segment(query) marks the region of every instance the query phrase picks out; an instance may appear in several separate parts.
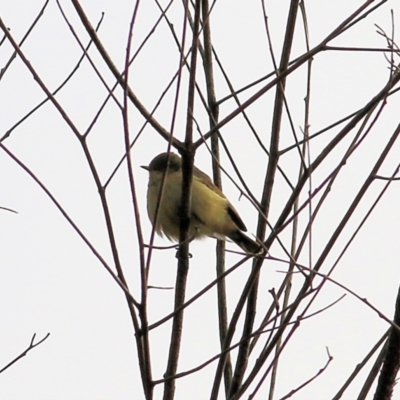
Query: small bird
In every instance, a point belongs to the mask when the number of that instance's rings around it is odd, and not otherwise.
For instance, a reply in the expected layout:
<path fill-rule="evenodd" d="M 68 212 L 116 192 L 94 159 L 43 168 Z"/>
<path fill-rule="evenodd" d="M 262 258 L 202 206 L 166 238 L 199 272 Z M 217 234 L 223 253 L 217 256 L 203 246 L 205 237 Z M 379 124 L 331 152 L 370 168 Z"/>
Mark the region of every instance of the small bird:
<path fill-rule="evenodd" d="M 242 232 L 248 230 L 237 212 L 220 189 L 214 185 L 210 177 L 194 166 L 193 173 L 189 236 L 197 239 L 201 239 L 207 236 L 219 239 L 229 238 L 247 253 L 252 254 L 259 254 L 262 249 L 261 245 Z M 169 240 L 179 241 L 180 227 L 180 208 L 182 193 L 182 159 L 175 153 L 161 153 L 152 160 L 149 166 L 141 166 L 149 172 L 149 179 L 147 195 L 147 209 L 149 218 L 159 236 L 165 235 Z M 156 222 L 155 217 L 163 176 L 166 171 L 165 183 L 158 214 Z"/>

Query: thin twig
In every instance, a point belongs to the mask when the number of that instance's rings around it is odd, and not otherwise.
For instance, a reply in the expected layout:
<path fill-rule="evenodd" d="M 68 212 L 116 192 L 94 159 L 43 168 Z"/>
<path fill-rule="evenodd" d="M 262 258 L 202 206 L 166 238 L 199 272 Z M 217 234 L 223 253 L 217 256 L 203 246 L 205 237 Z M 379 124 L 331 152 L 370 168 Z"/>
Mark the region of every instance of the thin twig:
<path fill-rule="evenodd" d="M 32 337 L 31 341 L 28 347 L 19 355 L 4 367 L 0 370 L 0 374 L 10 367 L 15 363 L 28 354 L 28 352 L 38 346 L 46 340 L 50 335 L 50 333 L 47 333 L 42 339 L 35 343 L 34 343 L 36 336 L 36 332 Z"/>
<path fill-rule="evenodd" d="M 19 43 L 19 47 L 22 47 L 23 44 L 33 30 L 36 25 L 44 14 L 44 12 L 50 0 L 46 0 L 43 6 L 34 20 L 31 25 L 26 32 L 22 39 Z M 17 56 L 17 52 L 15 50 L 14 52 L 7 63 L 6 63 L 4 67 L 0 69 L 0 80 L 2 79 L 5 73 L 16 57 Z"/>
<path fill-rule="evenodd" d="M 133 210 L 135 217 L 135 226 L 137 231 L 139 246 L 139 256 L 142 288 L 141 304 L 139 308 L 139 316 L 141 323 L 140 329 L 141 335 L 136 335 L 136 342 L 138 354 L 138 358 L 141 374 L 142 383 L 146 400 L 151 400 L 153 396 L 152 370 L 150 352 L 150 341 L 148 331 L 147 298 L 147 272 L 145 266 L 145 261 L 142 230 L 141 227 L 140 216 L 135 183 L 133 175 L 133 168 L 130 147 L 129 112 L 127 91 L 125 86 L 123 101 L 122 115 L 124 131 L 124 140 L 126 155 L 126 163 Z M 132 43 L 133 31 L 138 11 L 139 2 L 136 2 L 132 14 L 128 35 L 124 75 L 127 83 L 129 76 L 129 66 L 130 54 Z"/>
<path fill-rule="evenodd" d="M 71 0 L 81 20 L 89 35 L 95 44 L 103 59 L 116 79 L 122 87 L 126 87 L 129 98 L 146 120 L 151 124 L 154 129 L 168 141 L 173 140 L 175 147 L 180 147 L 181 145 L 179 141 L 175 138 L 171 138 L 170 134 L 154 117 L 145 107 L 127 84 L 123 76 L 119 71 L 101 42 L 91 24 L 78 0 Z"/>
<path fill-rule="evenodd" d="M 179 240 L 181 244 L 178 251 L 178 264 L 174 304 L 174 310 L 178 309 L 184 304 L 186 291 L 186 287 L 189 265 L 189 244 L 186 242 L 189 236 L 191 196 L 191 190 L 193 175 L 194 150 L 192 146 L 193 140 L 193 123 L 197 57 L 198 51 L 198 43 L 199 37 L 201 0 L 196 0 L 195 4 L 193 33 L 192 37 L 190 71 L 188 89 L 188 98 L 186 131 L 184 144 L 185 150 L 182 155 L 182 197 L 180 207 L 181 214 L 180 219 L 180 233 Z M 165 374 L 166 380 L 164 386 L 163 400 L 173 400 L 175 391 L 175 379 L 171 378 L 176 374 L 177 369 L 183 328 L 183 309 L 175 314 L 173 320 L 167 368 Z M 186 23 L 188 12 L 189 2 L 185 1 L 185 13 L 182 43 L 183 43 L 186 35 Z"/>

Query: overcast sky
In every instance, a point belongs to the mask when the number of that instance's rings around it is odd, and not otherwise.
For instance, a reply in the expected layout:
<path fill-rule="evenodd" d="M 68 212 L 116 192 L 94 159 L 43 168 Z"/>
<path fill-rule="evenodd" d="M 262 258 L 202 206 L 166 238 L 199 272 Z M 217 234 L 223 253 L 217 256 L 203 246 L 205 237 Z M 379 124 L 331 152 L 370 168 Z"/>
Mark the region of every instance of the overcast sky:
<path fill-rule="evenodd" d="M 50 332 L 50 337 L 0 376 L 0 398 L 14 400 L 58 400 L 143 399 L 133 328 L 123 292 L 36 182 L 5 152 L 0 150 L 0 206 L 17 211 L 0 210 L 0 324 L 0 369 L 6 365 L 27 347 L 34 333 L 38 341 Z M 49 101 L 13 131 L 3 144 L 40 179 L 107 262 L 114 265 L 99 197 L 79 141 Z M 334 358 L 327 371 L 294 398 L 298 400 L 331 398 L 389 325 L 361 301 L 348 294 L 336 306 L 303 322 L 283 355 L 277 386 L 277 400 L 319 371 L 327 362 L 326 347 Z M 399 183 L 393 183 L 335 270 L 333 278 L 368 300 L 391 320 L 399 282 Z M 310 132 L 314 133 L 364 106 L 388 82 L 388 62 L 380 52 L 324 52 L 316 56 L 313 63 Z M 236 90 L 273 71 L 260 1 L 217 1 L 215 5 L 211 19 L 214 48 Z M 348 207 L 399 121 L 400 98 L 390 97 L 383 116 L 335 184 L 314 227 L 313 256 L 317 257 Z M 55 1 L 51 1 L 21 49 L 50 90 L 56 89 L 73 69 L 82 54 Z M 168 25 L 162 21 L 129 71 L 131 88 L 150 111 L 177 70 L 179 57 Z M 125 163 L 106 188 L 122 263 L 132 294 L 140 296 L 138 245 Z M 195 367 L 219 352 L 215 288 L 207 293 L 187 311 L 179 371 Z M 46 97 L 22 61 L 17 56 L 0 81 L 0 138 Z M 56 98 L 82 134 L 88 128 L 108 93 L 86 59 Z M 123 70 L 128 32 L 134 1 L 81 1 L 82 5 L 94 26 L 105 12 L 98 35 L 119 69 Z M 124 153 L 122 114 L 115 102 L 110 99 L 90 133 L 88 142 L 102 182 L 106 182 Z M 260 199 L 267 160 L 242 117 L 237 117 L 221 131 L 251 191 Z M 151 228 L 146 211 L 147 172 L 140 168 L 166 148 L 166 143 L 154 129 L 146 127 L 132 150 L 132 160 L 145 242 L 149 240 Z M 376 23 L 391 36 L 391 8 L 398 22 L 400 2 L 390 1 L 331 44 L 336 46 L 385 48 L 386 40 L 376 32 Z M 306 0 L 311 48 L 318 43 L 363 3 L 355 0 L 328 1 Z M 214 239 L 192 243 L 187 294 L 190 298 L 215 278 Z M 0 1 L 0 17 L 19 43 L 44 3 L 39 0 Z M 199 373 L 177 381 L 177 400 L 202 400 L 210 397 L 210 382 L 215 372 L 215 362 Z M 287 96 L 296 133 L 300 136 L 304 120 L 306 67 L 299 69 L 287 82 Z M 149 284 L 173 288 L 176 271 L 175 249 L 153 252 Z M 248 115 L 266 147 L 269 143 L 274 95 L 273 89 L 247 109 Z M 273 46 L 279 61 L 289 1 L 265 2 Z M 163 379 L 171 330 L 169 322 L 151 333 L 154 379 Z M 323 272 L 328 271 L 385 183 L 381 182 L 371 189 L 332 253 Z M 250 236 L 256 233 L 258 213 L 229 180 L 224 178 L 224 191 L 244 219 Z M 133 37 L 133 54 L 160 16 L 154 1 L 141 2 Z M 279 286 L 286 265 L 268 261 L 263 268 L 260 286 L 260 301 L 267 308 L 271 301 L 268 291 Z M 149 319 L 153 323 L 172 311 L 174 290 L 150 290 Z M 248 261 L 227 279 L 229 301 L 234 305 L 252 265 Z M 271 206 L 270 221 L 274 225 L 291 191 L 279 175 Z M 324 308 L 347 291 L 329 282 L 308 313 Z M 170 131 L 175 89 L 168 92 L 154 117 Z M 182 140 L 185 124 L 187 74 L 183 79 L 174 135 Z M 69 0 L 60 3 L 85 46 L 89 39 Z M 315 175 L 315 186 L 322 181 L 350 142 L 348 138 Z M 168 14 L 180 39 L 182 28 L 182 4 L 175 1 Z M 93 45 L 89 53 L 110 88 L 115 82 Z M 397 143 L 385 163 L 380 174 L 392 175 L 399 158 L 400 147 Z M 211 175 L 210 154 L 203 145 L 196 155 L 196 165 Z M 132 138 L 138 133 L 145 121 L 131 105 L 129 119 Z M 291 59 L 306 52 L 300 19 Z M 281 165 L 292 178 L 298 174 L 298 163 L 293 164 L 292 152 L 281 158 Z M 287 117 L 282 122 L 281 149 L 294 143 Z M 196 120 L 202 133 L 208 132 L 208 118 L 197 99 Z M 5 66 L 14 51 L 6 39 L 0 47 L 0 69 Z M 215 67 L 217 99 L 230 94 L 219 70 Z M 313 144 L 315 155 L 339 129 L 318 137 Z M 364 373 L 342 399 L 354 399 L 368 372 Z M 220 120 L 237 107 L 233 100 L 221 104 Z M 222 154 L 223 167 L 238 181 L 226 155 Z M 259 89 L 260 85 L 239 95 L 243 102 Z M 233 265 L 242 256 L 227 254 L 227 266 Z M 270 254 L 279 257 L 283 254 L 277 243 Z M 301 287 L 302 277 L 295 277 L 293 291 Z M 169 246 L 167 239 L 155 238 L 156 245 Z M 258 394 L 260 399 L 267 394 L 268 383 Z M 161 398 L 162 386 L 156 386 L 156 398 Z M 227 249 L 238 250 L 230 242 Z M 121 91 L 115 92 L 121 102 Z"/>

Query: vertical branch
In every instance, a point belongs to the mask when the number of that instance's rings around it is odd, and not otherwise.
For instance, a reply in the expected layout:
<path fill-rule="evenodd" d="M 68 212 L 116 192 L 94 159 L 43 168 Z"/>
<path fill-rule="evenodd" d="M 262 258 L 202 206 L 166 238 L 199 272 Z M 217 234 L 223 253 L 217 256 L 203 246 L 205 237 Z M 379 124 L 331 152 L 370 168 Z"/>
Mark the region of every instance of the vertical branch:
<path fill-rule="evenodd" d="M 210 22 L 210 9 L 208 0 L 202 0 L 203 31 L 204 45 L 204 58 L 203 62 L 207 88 L 207 100 L 209 115 L 210 130 L 213 130 L 218 121 L 219 113 L 219 106 L 216 100 L 212 55 L 213 50 L 212 46 Z M 220 279 L 217 285 L 218 303 L 219 332 L 221 347 L 221 351 L 223 351 L 223 345 L 227 336 L 228 322 L 227 308 L 226 287 L 226 283 L 225 279 Z M 222 189 L 221 171 L 217 162 L 220 158 L 219 139 L 218 141 L 219 132 L 215 131 L 211 137 L 211 148 L 213 156 L 213 179 L 216 186 Z M 216 267 L 217 277 L 221 276 L 225 271 L 225 241 L 217 241 L 216 256 Z M 228 353 L 224 369 L 225 388 L 227 394 L 231 383 L 232 375 L 232 366 L 230 356 Z"/>
<path fill-rule="evenodd" d="M 266 227 L 266 222 L 265 217 L 268 218 L 274 180 L 279 158 L 279 147 L 280 133 L 286 78 L 284 78 L 276 85 L 276 93 L 270 145 L 269 151 L 270 153 L 261 204 L 264 216 L 260 215 L 257 232 L 257 237 L 261 239 L 265 237 Z M 279 77 L 280 73 L 287 70 L 293 41 L 294 31 L 296 23 L 298 6 L 299 0 L 292 0 L 290 6 L 280 66 L 276 76 Z M 248 298 L 246 314 L 246 318 L 242 334 L 242 338 L 250 337 L 253 330 L 257 304 L 259 273 L 254 278 L 254 282 Z M 238 358 L 230 392 L 231 398 L 238 390 L 242 381 L 247 365 L 250 340 L 244 340 L 239 349 Z M 253 268 L 259 271 L 260 266 L 263 262 L 263 258 L 258 258 L 254 261 Z"/>
<path fill-rule="evenodd" d="M 293 221 L 291 251 L 290 250 L 291 257 L 285 281 L 285 289 L 282 307 L 283 311 L 288 308 L 292 286 L 292 282 L 293 272 L 298 255 L 297 250 L 298 214 L 299 199 L 297 198 L 294 203 L 293 208 L 293 213 L 295 216 Z M 303 129 L 304 139 L 301 152 L 301 156 L 302 160 L 305 160 L 307 152 L 309 132 L 309 117 L 310 107 L 311 85 L 311 68 L 313 60 L 312 58 L 308 61 L 307 70 L 307 86 L 305 100 L 304 122 Z M 274 363 L 271 376 L 271 382 L 269 395 L 269 399 L 272 400 L 274 396 L 279 359 L 280 352 L 280 348 L 282 344 L 282 338 L 279 338 L 275 352 L 276 361 Z M 307 51 L 310 51 L 309 40 L 309 36 L 307 18 L 304 2 L 301 0 L 299 5 L 302 15 L 305 37 L 305 43 Z M 300 163 L 299 179 L 305 171 L 304 163 Z M 312 193 L 311 176 L 309 177 L 309 193 Z M 281 318 L 281 324 L 284 320 L 287 312 L 283 312 Z M 312 210 L 310 197 L 309 209 L 311 222 L 311 214 Z M 309 160 L 307 164 L 308 168 L 310 164 L 310 155 L 308 151 Z M 310 258 L 311 256 L 311 248 L 310 250 Z M 310 264 L 311 267 L 311 260 L 309 260 Z"/>
<path fill-rule="evenodd" d="M 386 354 L 383 363 L 382 369 L 380 374 L 376 391 L 373 400 L 388 400 L 392 399 L 393 390 L 396 383 L 396 377 L 400 367 L 400 331 L 392 326 L 388 340 Z M 400 326 L 400 289 L 399 287 L 395 308 L 394 323 L 398 326 Z"/>
<path fill-rule="evenodd" d="M 180 244 L 178 252 L 178 267 L 175 291 L 175 296 L 174 309 L 177 310 L 173 320 L 170 346 L 167 369 L 165 375 L 165 380 L 163 400 L 173 400 L 175 391 L 175 380 L 173 377 L 177 371 L 182 334 L 183 324 L 183 308 L 180 307 L 184 304 L 189 263 L 189 250 L 188 235 L 190 223 L 190 209 L 194 154 L 193 143 L 193 120 L 196 74 L 197 53 L 198 45 L 198 35 L 200 24 L 200 8 L 201 0 L 196 0 L 195 9 L 190 69 L 186 132 L 185 139 L 185 149 L 182 155 L 182 194 L 180 222 Z M 188 12 L 188 1 L 185 1 L 185 19 Z"/>
<path fill-rule="evenodd" d="M 124 133 L 124 139 L 127 164 L 127 170 L 131 194 L 131 198 L 134 211 L 139 244 L 140 271 L 141 273 L 141 289 L 142 293 L 140 306 L 138 307 L 141 324 L 141 330 L 136 335 L 136 344 L 139 357 L 142 383 L 146 400 L 151 400 L 153 397 L 153 389 L 150 350 L 150 345 L 148 331 L 147 302 L 147 272 L 145 266 L 144 248 L 143 239 L 141 228 L 139 208 L 137 201 L 136 191 L 133 173 L 132 159 L 130 149 L 129 118 L 128 107 L 129 103 L 128 92 L 129 67 L 130 53 L 132 43 L 133 29 L 136 19 L 138 10 L 139 2 L 137 2 L 134 9 L 129 29 L 126 53 L 124 74 L 125 78 L 122 114 Z"/>

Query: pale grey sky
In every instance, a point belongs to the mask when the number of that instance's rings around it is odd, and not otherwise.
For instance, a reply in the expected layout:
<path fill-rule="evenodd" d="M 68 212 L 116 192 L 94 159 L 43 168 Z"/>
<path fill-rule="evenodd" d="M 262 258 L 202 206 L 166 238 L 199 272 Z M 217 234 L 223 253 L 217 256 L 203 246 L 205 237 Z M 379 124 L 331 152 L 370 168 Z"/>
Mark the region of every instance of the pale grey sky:
<path fill-rule="evenodd" d="M 49 332 L 50 337 L 0 376 L 0 398 L 15 400 L 108 400 L 143 399 L 133 329 L 123 292 L 35 182 L 4 151 L 0 151 L 0 206 L 15 210 L 18 214 L 0 210 L 0 277 L 0 369 L 27 347 L 34 332 L 39 340 Z M 283 355 L 277 386 L 277 400 L 318 372 L 327 362 L 326 346 L 334 359 L 325 373 L 293 398 L 300 400 L 331 398 L 389 325 L 362 302 L 348 294 L 341 302 L 323 313 L 302 322 Z M 108 263 L 113 264 L 99 198 L 79 142 L 53 105 L 48 102 L 12 132 L 3 144 L 44 183 Z M 399 185 L 394 182 L 337 267 L 332 277 L 364 297 L 391 320 L 399 281 Z M 311 134 L 364 106 L 384 85 L 389 76 L 388 64 L 381 53 L 326 51 L 316 56 L 312 65 Z M 236 90 L 273 71 L 260 2 L 217 1 L 211 19 L 214 46 Z M 324 246 L 368 174 L 379 153 L 398 124 L 399 97 L 392 96 L 376 126 L 335 183 L 313 229 L 313 263 Z M 72 70 L 82 53 L 61 15 L 56 2 L 51 0 L 43 16 L 21 49 L 49 88 L 53 91 Z M 168 28 L 163 21 L 131 68 L 130 84 L 139 98 L 150 111 L 178 68 L 178 51 Z M 138 246 L 125 163 L 107 188 L 121 259 L 133 296 L 140 296 Z M 188 309 L 178 372 L 193 368 L 219 352 L 215 288 Z M 0 137 L 46 96 L 17 56 L 0 81 Z M 86 60 L 56 98 L 82 133 L 88 128 L 108 93 Z M 105 12 L 99 35 L 119 69 L 123 70 L 128 32 L 134 1 L 81 1 L 94 26 Z M 87 139 L 102 181 L 106 181 L 124 152 L 121 110 L 110 100 Z M 238 116 L 220 131 L 254 195 L 260 197 L 267 160 L 242 117 Z M 317 44 L 363 2 L 352 0 L 333 1 L 307 1 L 311 47 Z M 132 151 L 135 181 L 141 210 L 141 222 L 146 243 L 151 230 L 145 207 L 147 172 L 139 168 L 167 147 L 165 141 L 151 128 L 147 126 Z M 331 44 L 338 46 L 385 48 L 386 41 L 376 33 L 375 23 L 391 34 L 390 8 L 395 8 L 395 21 L 400 11 L 397 1 L 389 2 Z M 214 239 L 193 243 L 187 293 L 190 298 L 215 278 Z M 40 0 L 0 1 L 0 16 L 18 43 L 44 3 Z M 177 382 L 177 400 L 207 400 L 216 363 Z M 287 81 L 287 97 L 295 129 L 300 137 L 303 124 L 306 68 L 302 67 Z M 171 287 L 175 284 L 176 262 L 174 249 L 153 252 L 150 284 Z M 265 146 L 269 144 L 274 94 L 273 89 L 246 110 Z M 165 371 L 170 335 L 170 322 L 151 333 L 154 379 L 161 379 Z M 265 2 L 274 50 L 279 58 L 289 2 Z M 385 183 L 377 182 L 363 201 L 357 213 L 330 255 L 323 273 L 328 271 Z M 154 1 L 141 2 L 133 39 L 133 53 L 160 16 Z M 223 190 L 241 214 L 251 235 L 256 233 L 257 211 L 226 178 Z M 271 300 L 268 290 L 279 286 L 286 264 L 266 261 L 261 275 L 260 300 L 267 308 Z M 172 311 L 173 290 L 150 290 L 149 319 L 153 323 Z M 252 265 L 249 261 L 227 279 L 229 303 L 234 304 Z M 347 292 L 329 282 L 308 313 L 324 308 Z M 279 176 L 270 216 L 274 225 L 291 191 Z M 186 119 L 187 74 L 183 79 L 175 133 L 182 140 Z M 154 116 L 170 130 L 175 88 L 169 92 Z M 315 187 L 320 184 L 350 142 L 349 137 L 315 174 Z M 85 46 L 89 39 L 69 1 L 60 1 Z M 176 1 L 168 14 L 180 39 L 182 27 L 182 4 Z M 89 53 L 110 87 L 115 82 L 93 46 Z M 210 158 L 204 145 L 196 155 L 196 165 L 211 175 Z M 380 173 L 392 174 L 397 163 L 400 147 L 396 144 Z M 129 119 L 132 138 L 140 129 L 144 120 L 131 105 Z M 281 158 L 281 164 L 294 180 L 298 169 L 291 152 Z M 292 57 L 305 53 L 304 35 L 299 21 Z M 223 98 L 230 92 L 215 65 L 217 98 Z M 196 119 L 203 134 L 208 131 L 208 120 L 198 99 Z M 310 147 L 316 155 L 339 128 L 316 139 Z M 0 48 L 0 69 L 7 63 L 13 51 L 6 39 Z M 282 149 L 294 142 L 286 117 L 282 125 Z M 237 107 L 231 100 L 220 107 L 220 120 Z M 222 156 L 223 167 L 238 181 L 226 155 Z M 353 400 L 360 387 L 351 388 L 342 399 Z M 236 254 L 227 254 L 228 267 L 242 258 Z M 283 253 L 276 242 L 270 253 L 279 258 Z M 295 276 L 293 291 L 299 288 L 303 278 Z M 244 102 L 256 89 L 240 94 Z M 170 245 L 165 239 L 156 238 L 156 245 Z M 155 398 L 161 398 L 162 387 L 157 385 Z M 289 231 L 284 231 L 281 238 L 288 243 Z M 266 398 L 267 386 L 256 398 Z M 121 90 L 116 97 L 122 102 Z M 234 243 L 226 246 L 235 251 Z"/>

